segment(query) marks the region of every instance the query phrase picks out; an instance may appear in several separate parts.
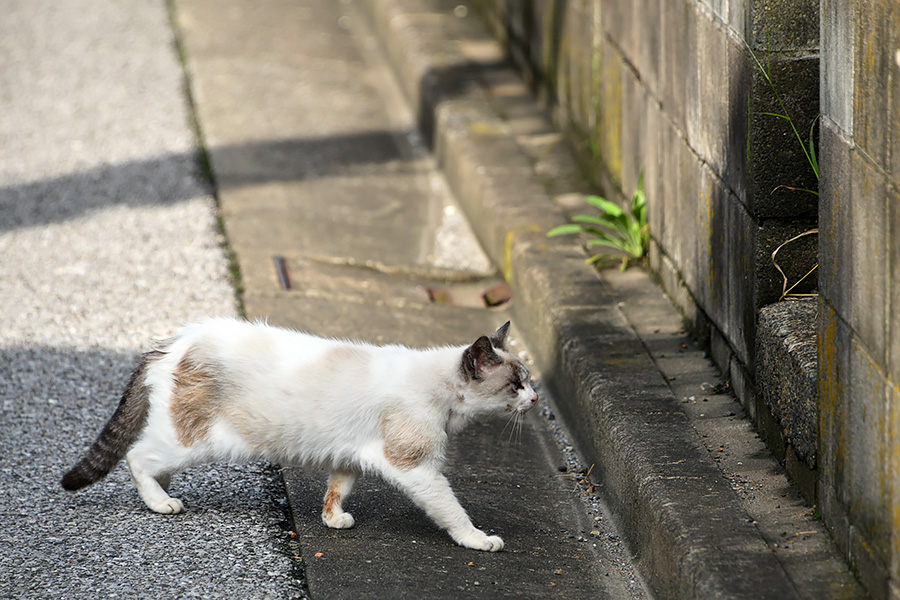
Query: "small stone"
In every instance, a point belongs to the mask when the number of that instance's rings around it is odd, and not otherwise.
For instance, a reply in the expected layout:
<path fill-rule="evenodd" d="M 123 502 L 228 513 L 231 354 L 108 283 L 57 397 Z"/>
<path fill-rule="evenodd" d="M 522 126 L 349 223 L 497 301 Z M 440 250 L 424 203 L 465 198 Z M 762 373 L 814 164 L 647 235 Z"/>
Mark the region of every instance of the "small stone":
<path fill-rule="evenodd" d="M 489 287 L 482 295 L 482 297 L 486 306 L 491 307 L 499 306 L 508 302 L 512 299 L 512 288 L 505 282 L 500 282 Z"/>

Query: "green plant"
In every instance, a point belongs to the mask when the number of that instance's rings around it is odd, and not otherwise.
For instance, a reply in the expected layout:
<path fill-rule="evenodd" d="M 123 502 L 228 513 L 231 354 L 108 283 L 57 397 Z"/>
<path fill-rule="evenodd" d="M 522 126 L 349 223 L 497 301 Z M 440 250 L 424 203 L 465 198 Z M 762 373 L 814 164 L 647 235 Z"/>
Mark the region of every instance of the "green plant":
<path fill-rule="evenodd" d="M 598 196 L 588 196 L 586 201 L 600 210 L 599 216 L 577 215 L 572 218 L 574 223 L 558 226 L 549 231 L 547 235 L 551 237 L 562 235 L 587 234 L 594 237 L 586 242 L 590 246 L 603 246 L 612 248 L 625 253 L 620 267 L 624 271 L 630 262 L 641 259 L 647 254 L 650 239 L 647 218 L 646 199 L 643 189 L 643 173 L 638 179 L 638 185 L 632 197 L 630 207 L 627 213 L 614 203 Z M 590 258 L 585 262 L 592 264 L 610 255 L 599 254 Z"/>
<path fill-rule="evenodd" d="M 814 131 L 818 116 L 810 126 L 808 142 L 803 140 L 793 120 L 788 113 L 782 97 L 772 80 L 769 72 L 759 59 L 747 41 L 742 39 L 751 60 L 767 82 L 779 105 L 781 112 L 761 112 L 761 114 L 786 120 L 790 126 L 818 182 L 819 179 L 819 169 L 814 144 Z M 818 196 L 818 191 L 802 188 L 795 188 L 788 186 L 779 186 L 789 189 L 806 192 Z"/>

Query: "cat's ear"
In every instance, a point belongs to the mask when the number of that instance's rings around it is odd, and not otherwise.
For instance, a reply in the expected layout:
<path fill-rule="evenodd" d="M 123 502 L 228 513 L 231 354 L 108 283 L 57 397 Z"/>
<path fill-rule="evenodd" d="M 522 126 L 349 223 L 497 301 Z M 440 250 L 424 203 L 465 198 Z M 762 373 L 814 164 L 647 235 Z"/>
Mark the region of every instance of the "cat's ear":
<path fill-rule="evenodd" d="M 508 349 L 507 344 L 507 340 L 510 324 L 509 320 L 507 322 L 496 330 L 490 337 L 490 341 L 494 347 L 505 351 Z"/>
<path fill-rule="evenodd" d="M 502 363 L 502 359 L 495 351 L 489 338 L 485 336 L 481 336 L 470 346 L 463 351 L 462 364 L 462 369 L 468 380 L 479 380 L 483 379 L 484 375 L 494 367 Z"/>

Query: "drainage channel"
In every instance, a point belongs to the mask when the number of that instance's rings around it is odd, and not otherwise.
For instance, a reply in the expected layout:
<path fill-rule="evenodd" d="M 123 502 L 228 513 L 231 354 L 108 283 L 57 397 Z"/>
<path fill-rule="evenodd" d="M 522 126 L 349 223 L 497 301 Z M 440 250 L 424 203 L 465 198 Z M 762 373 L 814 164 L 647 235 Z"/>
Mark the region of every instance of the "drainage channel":
<path fill-rule="evenodd" d="M 420 300 L 425 303 L 455 306 L 470 308 L 497 308 L 508 304 L 512 299 L 512 289 L 506 282 L 496 277 L 485 278 L 481 277 L 462 277 L 457 280 L 417 281 L 415 277 L 410 278 L 400 277 L 400 284 L 406 292 L 403 296 L 408 296 L 410 288 L 421 296 Z M 281 291 L 294 291 L 293 277 L 289 260 L 281 255 L 273 255 L 273 264 Z M 344 268 L 355 268 L 347 264 Z M 371 269 L 365 275 L 370 277 Z M 396 278 L 398 274 L 394 273 L 391 277 Z"/>

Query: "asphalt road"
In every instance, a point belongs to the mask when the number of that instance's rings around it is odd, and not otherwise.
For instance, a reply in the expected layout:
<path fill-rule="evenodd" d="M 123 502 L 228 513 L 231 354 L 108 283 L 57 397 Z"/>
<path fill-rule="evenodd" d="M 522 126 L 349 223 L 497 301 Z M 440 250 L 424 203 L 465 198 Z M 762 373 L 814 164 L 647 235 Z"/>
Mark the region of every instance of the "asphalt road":
<path fill-rule="evenodd" d="M 290 552 L 286 552 L 286 495 L 278 471 L 263 465 L 196 470 L 177 478 L 174 485 L 190 510 L 182 519 L 165 519 L 144 509 L 123 464 L 96 486 L 71 496 L 58 485 L 60 475 L 80 457 L 115 407 L 131 369 L 152 336 L 165 336 L 184 323 L 210 314 L 235 315 L 234 293 L 215 223 L 212 193 L 196 168 L 196 147 L 168 16 L 163 2 L 124 3 L 100 0 L 22 0 L 5 3 L 0 30 L 0 346 L 0 598 L 291 598 L 301 594 Z"/>

